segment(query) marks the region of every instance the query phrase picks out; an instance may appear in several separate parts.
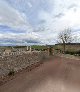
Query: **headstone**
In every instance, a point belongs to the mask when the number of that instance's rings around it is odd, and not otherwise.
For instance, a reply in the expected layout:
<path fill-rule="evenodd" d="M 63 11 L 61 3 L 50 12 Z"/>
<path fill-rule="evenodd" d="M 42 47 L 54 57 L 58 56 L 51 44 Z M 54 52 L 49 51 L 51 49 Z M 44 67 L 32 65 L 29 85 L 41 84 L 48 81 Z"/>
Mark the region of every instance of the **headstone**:
<path fill-rule="evenodd" d="M 27 52 L 29 49 L 27 45 L 27 47 Z"/>
<path fill-rule="evenodd" d="M 32 50 L 30 45 L 30 47 L 30 53 Z"/>

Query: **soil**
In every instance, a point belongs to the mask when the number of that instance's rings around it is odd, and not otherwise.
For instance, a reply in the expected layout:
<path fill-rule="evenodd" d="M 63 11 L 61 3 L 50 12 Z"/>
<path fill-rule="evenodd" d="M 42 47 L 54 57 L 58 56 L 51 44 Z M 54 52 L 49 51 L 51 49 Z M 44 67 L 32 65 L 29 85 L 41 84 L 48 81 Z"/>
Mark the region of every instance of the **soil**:
<path fill-rule="evenodd" d="M 0 92 L 80 92 L 80 60 L 76 60 L 63 57 L 55 56 L 53 56 L 53 58 L 46 61 L 38 67 L 37 67 L 31 71 L 29 72 L 28 72 L 25 70 L 16 75 L 13 79 L 0 86 Z"/>

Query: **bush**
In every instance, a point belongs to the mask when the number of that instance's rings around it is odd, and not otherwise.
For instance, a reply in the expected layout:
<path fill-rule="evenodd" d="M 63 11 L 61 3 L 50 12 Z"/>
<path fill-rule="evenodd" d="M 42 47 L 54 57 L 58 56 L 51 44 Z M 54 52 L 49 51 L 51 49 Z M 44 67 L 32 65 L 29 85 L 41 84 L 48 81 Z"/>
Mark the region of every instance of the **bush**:
<path fill-rule="evenodd" d="M 15 71 L 13 69 L 9 71 L 8 76 L 14 76 Z"/>
<path fill-rule="evenodd" d="M 80 50 L 76 53 L 80 55 Z"/>
<path fill-rule="evenodd" d="M 75 55 L 79 55 L 80 57 L 80 51 L 65 51 L 65 54 Z"/>
<path fill-rule="evenodd" d="M 49 54 L 52 55 L 53 55 L 53 48 L 51 46 L 49 49 Z"/>

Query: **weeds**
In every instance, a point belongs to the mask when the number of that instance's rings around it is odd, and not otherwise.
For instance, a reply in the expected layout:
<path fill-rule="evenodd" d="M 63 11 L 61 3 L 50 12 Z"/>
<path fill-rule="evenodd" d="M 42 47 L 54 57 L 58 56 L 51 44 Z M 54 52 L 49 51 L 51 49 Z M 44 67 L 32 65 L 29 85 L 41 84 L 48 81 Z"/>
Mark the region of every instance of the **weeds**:
<path fill-rule="evenodd" d="M 15 69 L 13 69 L 9 71 L 8 76 L 14 76 L 15 71 L 13 70 Z"/>

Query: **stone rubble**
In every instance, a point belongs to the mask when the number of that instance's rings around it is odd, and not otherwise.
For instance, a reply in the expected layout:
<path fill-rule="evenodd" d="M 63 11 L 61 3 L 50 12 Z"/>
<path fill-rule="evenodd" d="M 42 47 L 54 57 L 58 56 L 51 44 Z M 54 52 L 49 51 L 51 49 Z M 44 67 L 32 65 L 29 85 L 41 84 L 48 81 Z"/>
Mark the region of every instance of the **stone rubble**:
<path fill-rule="evenodd" d="M 2 76 L 6 76 L 12 69 L 16 72 L 18 72 L 18 71 L 28 67 L 29 66 L 38 62 L 42 62 L 40 61 L 44 58 L 47 58 L 48 56 L 48 52 L 46 51 L 34 51 L 30 52 L 28 51 L 26 52 L 18 52 L 4 53 L 0 56 L 0 78 Z"/>

